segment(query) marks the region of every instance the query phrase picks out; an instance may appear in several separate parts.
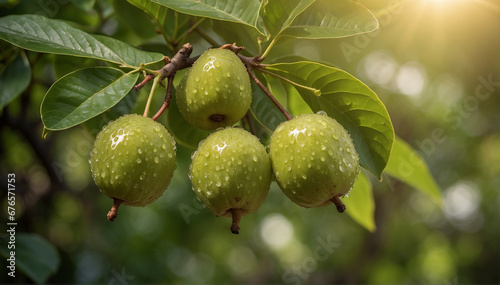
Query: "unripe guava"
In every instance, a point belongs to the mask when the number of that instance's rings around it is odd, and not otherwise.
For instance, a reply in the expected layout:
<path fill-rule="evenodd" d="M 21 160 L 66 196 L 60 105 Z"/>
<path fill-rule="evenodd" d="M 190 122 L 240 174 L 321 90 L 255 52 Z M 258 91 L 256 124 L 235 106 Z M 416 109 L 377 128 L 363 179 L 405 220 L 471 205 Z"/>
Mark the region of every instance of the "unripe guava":
<path fill-rule="evenodd" d="M 113 220 L 116 216 L 117 207 L 121 204 L 132 206 L 145 206 L 156 200 L 161 196 L 168 186 L 176 168 L 176 149 L 175 142 L 170 134 L 163 125 L 148 118 L 134 114 L 122 116 L 106 125 L 97 136 L 91 152 L 90 163 L 93 179 L 100 190 L 115 201 L 115 205 L 108 215 L 108 220 Z"/>
<path fill-rule="evenodd" d="M 339 198 L 348 193 L 356 180 L 360 170 L 359 163 L 359 158 L 349 134 L 337 121 L 325 115 L 315 114 L 304 114 L 282 123 L 278 126 L 272 135 L 270 146 L 270 154 L 274 175 L 279 186 L 286 195 L 294 202 L 303 207 L 319 207 L 328 205 L 333 202 L 340 213 L 346 209 Z"/>
<path fill-rule="evenodd" d="M 269 190 L 272 176 L 271 165 L 268 154 L 264 146 L 260 143 L 259 139 L 247 131 L 239 128 L 226 128 L 213 133 L 200 143 L 199 147 L 193 155 L 190 170 L 190 178 L 195 192 L 199 200 L 211 211 L 217 216 L 232 217 L 233 221 L 231 228 L 232 233 L 238 233 L 240 216 L 252 213 L 262 204 Z"/>
<path fill-rule="evenodd" d="M 208 130 L 213 130 L 219 127 L 230 126 L 239 121 L 246 113 L 250 106 L 252 96 L 249 76 L 243 63 L 234 52 L 226 49 L 211 49 L 206 51 L 198 58 L 190 69 L 186 73 L 177 88 L 176 98 L 179 109 L 185 120 L 191 124 L 201 129 Z"/>

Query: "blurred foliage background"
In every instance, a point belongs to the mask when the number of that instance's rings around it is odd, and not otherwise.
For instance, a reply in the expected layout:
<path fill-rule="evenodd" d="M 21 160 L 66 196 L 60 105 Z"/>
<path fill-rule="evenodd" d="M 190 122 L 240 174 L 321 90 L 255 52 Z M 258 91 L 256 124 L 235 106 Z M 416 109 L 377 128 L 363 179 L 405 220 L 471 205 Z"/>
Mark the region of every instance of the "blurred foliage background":
<path fill-rule="evenodd" d="M 159 200 L 145 208 L 124 207 L 115 223 L 108 222 L 105 217 L 112 201 L 100 193 L 92 180 L 88 163 L 89 153 L 97 129 L 79 127 L 52 133 L 43 141 L 39 109 L 42 98 L 52 83 L 63 74 L 78 67 L 86 66 L 90 60 L 25 52 L 32 67 L 31 84 L 23 95 L 1 111 L 0 172 L 2 178 L 2 230 L 6 225 L 7 199 L 5 186 L 8 173 L 16 173 L 16 207 L 17 233 L 37 233 L 56 247 L 60 260 L 57 272 L 48 279 L 47 283 L 82 283 L 245 284 L 253 283 L 278 284 L 499 284 L 499 208 L 500 148 L 499 91 L 500 87 L 499 54 L 500 47 L 499 2 L 490 0 L 361 0 L 380 20 L 380 29 L 372 33 L 334 40 L 295 40 L 278 44 L 269 56 L 297 55 L 335 65 L 355 75 L 375 91 L 387 107 L 397 134 L 415 148 L 426 161 L 442 190 L 443 202 L 442 208 L 422 194 L 387 176 L 380 182 L 371 177 L 374 187 L 376 232 L 368 232 L 345 214 L 339 214 L 331 207 L 311 209 L 300 208 L 285 197 L 274 182 L 265 203 L 257 212 L 244 217 L 239 237 L 229 233 L 229 219 L 213 217 L 196 199 L 187 176 L 192 149 L 178 146 L 178 168 L 169 188 Z M 125 1 L 0 1 L 0 15 L 35 13 L 74 22 L 88 32 L 106 34 L 144 49 L 170 54 L 162 39 L 152 30 L 147 18 Z M 194 32 L 187 39 L 195 48 L 193 54 L 199 54 L 211 45 Z M 30 279 L 19 272 L 15 280 L 2 273 L 0 279 L 4 283 L 29 283 Z M 9 52 L 10 45 L 0 41 L 0 54 Z M 208 20 L 200 28 L 209 30 L 211 24 Z M 97 125 L 101 125 L 111 118 L 103 116 Z"/>

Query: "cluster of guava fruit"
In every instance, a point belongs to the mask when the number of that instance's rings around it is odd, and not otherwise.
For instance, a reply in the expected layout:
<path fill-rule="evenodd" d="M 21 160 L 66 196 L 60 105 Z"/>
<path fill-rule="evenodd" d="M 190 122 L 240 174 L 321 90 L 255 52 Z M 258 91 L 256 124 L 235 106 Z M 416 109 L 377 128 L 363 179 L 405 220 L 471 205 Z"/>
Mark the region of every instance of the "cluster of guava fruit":
<path fill-rule="evenodd" d="M 335 204 L 339 212 L 346 210 L 339 198 L 347 194 L 352 187 L 360 170 L 358 154 L 348 133 L 337 121 L 324 114 L 303 114 L 279 125 L 273 133 L 267 150 L 256 136 L 241 128 L 232 126 L 243 118 L 249 109 L 252 97 L 249 77 L 245 65 L 234 52 L 226 49 L 210 49 L 202 54 L 187 72 L 178 86 L 176 96 L 177 104 L 184 119 L 194 126 L 206 130 L 215 130 L 199 144 L 198 149 L 193 153 L 189 176 L 195 193 L 204 206 L 217 216 L 232 217 L 231 232 L 238 233 L 241 216 L 250 214 L 261 206 L 269 190 L 273 176 L 285 195 L 298 205 L 309 208 Z M 115 201 L 107 219 L 114 220 L 119 205 L 144 206 L 158 199 L 168 186 L 175 169 L 175 142 L 164 126 L 150 119 L 136 115 L 126 115 L 110 123 L 98 134 L 92 150 L 90 162 L 93 177 L 100 190 Z"/>

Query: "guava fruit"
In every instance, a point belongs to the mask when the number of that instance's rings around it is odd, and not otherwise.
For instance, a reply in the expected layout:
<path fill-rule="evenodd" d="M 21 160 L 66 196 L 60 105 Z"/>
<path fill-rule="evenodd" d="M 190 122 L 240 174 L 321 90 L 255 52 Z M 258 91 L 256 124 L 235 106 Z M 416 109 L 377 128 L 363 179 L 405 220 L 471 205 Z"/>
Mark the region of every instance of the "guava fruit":
<path fill-rule="evenodd" d="M 118 208 L 120 204 L 143 207 L 157 200 L 167 188 L 176 168 L 176 148 L 175 141 L 163 125 L 148 118 L 134 114 L 130 114 L 121 117 L 111 122 L 100 131 L 95 140 L 90 157 L 90 165 L 93 178 L 100 191 L 114 200 L 114 206 L 108 214 L 108 218 L 111 222 L 116 217 Z"/>
<path fill-rule="evenodd" d="M 348 193 L 356 180 L 360 170 L 359 163 L 359 158 L 351 138 L 342 125 L 332 118 L 321 114 L 303 114 L 280 124 L 272 134 L 270 145 L 270 157 L 275 178 L 280 188 L 292 201 L 301 206 L 307 208 L 324 206 L 334 203 L 339 212 L 343 212 L 345 207 L 339 198 Z"/>
<path fill-rule="evenodd" d="M 269 190 L 272 176 L 271 165 L 268 154 L 264 146 L 260 143 L 259 139 L 244 129 L 228 127 L 213 133 L 200 143 L 199 147 L 193 155 L 189 176 L 192 182 L 194 192 L 205 207 L 218 216 L 234 218 L 230 229 L 234 234 L 239 234 L 239 224 L 241 216 L 252 213 L 261 206 Z"/>
<path fill-rule="evenodd" d="M 198 58 L 190 69 L 186 73 L 177 88 L 176 98 L 179 109 L 184 119 L 192 125 L 205 130 L 213 130 L 219 127 L 230 126 L 239 121 L 246 113 L 250 106 L 252 98 L 250 80 L 245 66 L 235 53 L 226 49 L 211 49 L 206 51 Z"/>

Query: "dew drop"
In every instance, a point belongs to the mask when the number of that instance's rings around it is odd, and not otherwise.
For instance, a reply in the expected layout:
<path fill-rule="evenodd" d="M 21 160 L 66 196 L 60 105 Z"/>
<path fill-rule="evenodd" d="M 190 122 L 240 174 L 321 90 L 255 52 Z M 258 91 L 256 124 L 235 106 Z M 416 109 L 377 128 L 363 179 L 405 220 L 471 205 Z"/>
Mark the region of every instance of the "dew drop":
<path fill-rule="evenodd" d="M 136 161 L 138 161 L 136 162 L 140 164 L 142 162 L 140 158 L 139 157 Z"/>
<path fill-rule="evenodd" d="M 158 157 L 154 157 L 154 159 L 155 163 L 159 163 L 159 161 L 160 161 Z"/>
<path fill-rule="evenodd" d="M 142 149 L 139 148 L 137 151 L 139 154 L 142 154 Z"/>
<path fill-rule="evenodd" d="M 165 145 L 164 143 L 162 146 L 162 149 L 166 149 L 167 147 L 166 143 Z"/>

